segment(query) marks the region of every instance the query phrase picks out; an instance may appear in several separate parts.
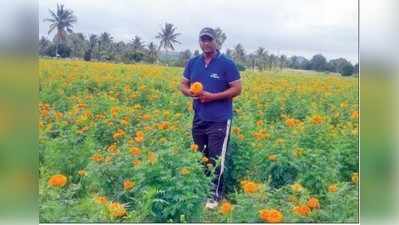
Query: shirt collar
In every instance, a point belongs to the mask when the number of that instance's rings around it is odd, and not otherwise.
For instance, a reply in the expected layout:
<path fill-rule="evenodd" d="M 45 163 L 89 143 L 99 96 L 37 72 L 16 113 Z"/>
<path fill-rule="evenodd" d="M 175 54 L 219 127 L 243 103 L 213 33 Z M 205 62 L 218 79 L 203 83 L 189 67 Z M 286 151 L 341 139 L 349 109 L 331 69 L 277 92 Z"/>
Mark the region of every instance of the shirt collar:
<path fill-rule="evenodd" d="M 221 55 L 219 50 L 217 49 L 216 48 L 216 53 L 212 58 L 212 60 L 219 57 Z M 205 59 L 204 53 L 201 54 L 203 60 L 204 59 Z"/>

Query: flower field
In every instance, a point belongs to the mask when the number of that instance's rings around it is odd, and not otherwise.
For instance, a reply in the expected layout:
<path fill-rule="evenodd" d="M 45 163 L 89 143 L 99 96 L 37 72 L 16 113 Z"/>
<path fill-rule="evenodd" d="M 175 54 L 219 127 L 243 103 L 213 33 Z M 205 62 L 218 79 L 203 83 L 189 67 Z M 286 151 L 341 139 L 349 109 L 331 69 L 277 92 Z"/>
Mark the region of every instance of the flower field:
<path fill-rule="evenodd" d="M 178 88 L 183 72 L 182 68 L 138 64 L 132 65 L 39 59 L 39 72 L 40 115 L 39 124 L 39 177 L 40 222 L 187 222 L 240 223 L 283 222 L 287 223 L 304 222 L 358 222 L 358 117 L 358 79 L 322 74 L 306 74 L 296 71 L 268 72 L 245 72 L 241 74 L 243 85 L 242 94 L 234 100 L 234 117 L 224 179 L 225 183 L 226 198 L 215 211 L 205 209 L 204 204 L 209 192 L 210 178 L 203 174 L 204 166 L 211 166 L 193 144 L 191 134 L 192 110 L 191 100 L 181 94 Z"/>

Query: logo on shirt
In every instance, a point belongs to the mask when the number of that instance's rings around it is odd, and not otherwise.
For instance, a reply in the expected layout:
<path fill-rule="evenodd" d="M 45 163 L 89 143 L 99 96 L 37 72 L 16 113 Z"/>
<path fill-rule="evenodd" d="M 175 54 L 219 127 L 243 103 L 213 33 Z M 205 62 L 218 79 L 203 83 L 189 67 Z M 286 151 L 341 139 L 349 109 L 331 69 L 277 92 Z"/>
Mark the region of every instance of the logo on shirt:
<path fill-rule="evenodd" d="M 211 73 L 210 76 L 211 78 L 220 79 L 219 75 L 215 73 Z"/>

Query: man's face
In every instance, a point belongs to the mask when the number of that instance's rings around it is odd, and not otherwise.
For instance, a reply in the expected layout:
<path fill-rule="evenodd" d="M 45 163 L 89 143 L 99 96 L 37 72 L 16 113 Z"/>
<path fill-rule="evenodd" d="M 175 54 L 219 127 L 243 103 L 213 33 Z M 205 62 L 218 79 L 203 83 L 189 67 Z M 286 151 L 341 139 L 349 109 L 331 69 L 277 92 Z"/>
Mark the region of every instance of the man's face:
<path fill-rule="evenodd" d="M 201 36 L 199 41 L 200 45 L 201 48 L 204 53 L 211 53 L 216 51 L 216 41 L 210 37 L 206 35 L 202 36 Z"/>

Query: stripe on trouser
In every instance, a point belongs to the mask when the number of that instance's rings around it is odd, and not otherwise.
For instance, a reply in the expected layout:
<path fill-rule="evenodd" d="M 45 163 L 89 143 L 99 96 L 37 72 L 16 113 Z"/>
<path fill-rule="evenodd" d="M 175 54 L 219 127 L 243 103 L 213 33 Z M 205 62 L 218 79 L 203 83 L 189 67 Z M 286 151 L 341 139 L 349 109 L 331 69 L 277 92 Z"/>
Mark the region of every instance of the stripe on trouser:
<path fill-rule="evenodd" d="M 231 120 L 228 120 L 227 123 L 226 132 L 222 148 L 221 163 L 220 173 L 219 174 L 217 186 L 215 192 L 216 196 L 220 197 L 218 192 L 221 176 L 223 172 L 224 168 L 225 154 L 226 154 L 227 146 L 227 142 L 229 137 L 230 123 Z"/>

